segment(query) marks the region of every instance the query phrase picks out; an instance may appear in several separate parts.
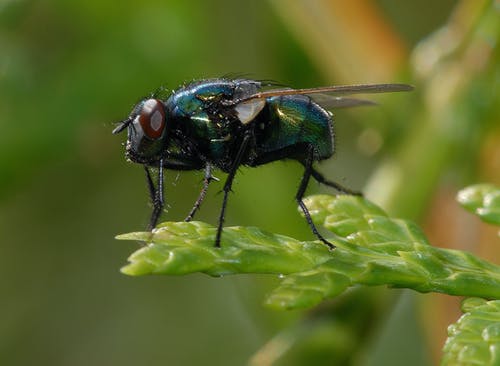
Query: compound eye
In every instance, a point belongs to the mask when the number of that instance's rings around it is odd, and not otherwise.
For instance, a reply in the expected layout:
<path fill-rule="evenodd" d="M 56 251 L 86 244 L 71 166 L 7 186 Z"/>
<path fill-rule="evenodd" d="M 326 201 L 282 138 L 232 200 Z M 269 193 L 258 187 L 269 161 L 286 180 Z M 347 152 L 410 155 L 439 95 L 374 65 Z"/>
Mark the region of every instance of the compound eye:
<path fill-rule="evenodd" d="M 163 103 L 157 99 L 149 99 L 144 102 L 141 111 L 139 115 L 139 121 L 142 128 L 146 136 L 152 139 L 158 139 L 162 134 L 163 130 L 165 126 L 165 112 Z"/>

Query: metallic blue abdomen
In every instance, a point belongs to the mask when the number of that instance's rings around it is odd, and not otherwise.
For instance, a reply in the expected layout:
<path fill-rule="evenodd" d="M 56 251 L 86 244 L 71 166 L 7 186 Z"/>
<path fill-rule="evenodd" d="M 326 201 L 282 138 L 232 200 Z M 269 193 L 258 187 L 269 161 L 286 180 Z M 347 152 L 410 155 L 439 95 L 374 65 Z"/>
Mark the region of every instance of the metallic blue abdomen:
<path fill-rule="evenodd" d="M 295 95 L 293 96 L 287 96 L 271 97 L 266 100 L 269 116 L 269 121 L 262 135 L 259 139 L 258 148 L 265 152 L 270 152 L 302 145 L 312 144 L 315 149 L 317 160 L 325 159 L 331 157 L 334 151 L 333 136 L 334 138 L 333 126 L 333 122 L 331 114 L 317 104 L 308 96 Z"/>

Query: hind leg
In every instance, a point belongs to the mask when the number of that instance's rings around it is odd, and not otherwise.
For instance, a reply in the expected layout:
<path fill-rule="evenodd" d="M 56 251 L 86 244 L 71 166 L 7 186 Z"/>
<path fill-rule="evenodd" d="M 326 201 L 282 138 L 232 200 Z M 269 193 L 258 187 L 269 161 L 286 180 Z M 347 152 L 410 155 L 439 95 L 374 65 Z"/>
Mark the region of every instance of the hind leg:
<path fill-rule="evenodd" d="M 363 193 L 359 191 L 352 190 L 341 185 L 335 182 L 327 180 L 322 174 L 315 170 L 311 166 L 311 174 L 314 179 L 320 183 L 326 185 L 335 189 L 341 193 L 352 195 L 361 196 L 363 196 Z"/>
<path fill-rule="evenodd" d="M 313 160 L 314 156 L 314 147 L 310 146 L 307 153 L 307 157 L 304 163 L 305 168 L 303 176 L 295 198 L 297 202 L 302 210 L 307 221 L 312 231 L 316 237 L 331 249 L 335 249 L 335 246 L 323 237 L 319 232 L 316 227 L 306 206 L 303 201 L 303 197 L 308 184 L 310 178 L 314 171 L 312 167 Z"/>

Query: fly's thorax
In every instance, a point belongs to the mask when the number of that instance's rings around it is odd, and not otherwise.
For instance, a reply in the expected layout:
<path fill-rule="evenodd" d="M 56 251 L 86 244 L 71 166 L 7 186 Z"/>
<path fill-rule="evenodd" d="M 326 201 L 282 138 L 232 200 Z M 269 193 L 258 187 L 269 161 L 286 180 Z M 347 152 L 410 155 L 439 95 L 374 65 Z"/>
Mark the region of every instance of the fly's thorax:
<path fill-rule="evenodd" d="M 128 126 L 128 136 L 126 150 L 127 157 L 134 162 L 141 163 L 149 163 L 158 160 L 162 155 L 167 139 L 167 112 L 164 103 L 158 99 L 150 98 L 142 101 L 135 107 L 130 117 L 130 123 Z"/>
<path fill-rule="evenodd" d="M 239 104 L 231 105 L 231 100 L 238 100 L 256 92 L 259 83 L 242 80 L 211 79 L 200 83 L 194 83 L 174 92 L 166 102 L 166 106 L 171 112 L 171 137 L 175 144 L 183 145 L 187 142 L 196 149 L 197 153 L 214 162 L 225 160 L 230 153 L 235 149 L 234 145 L 240 136 L 240 131 L 245 129 L 265 105 L 265 100 L 254 100 Z"/>

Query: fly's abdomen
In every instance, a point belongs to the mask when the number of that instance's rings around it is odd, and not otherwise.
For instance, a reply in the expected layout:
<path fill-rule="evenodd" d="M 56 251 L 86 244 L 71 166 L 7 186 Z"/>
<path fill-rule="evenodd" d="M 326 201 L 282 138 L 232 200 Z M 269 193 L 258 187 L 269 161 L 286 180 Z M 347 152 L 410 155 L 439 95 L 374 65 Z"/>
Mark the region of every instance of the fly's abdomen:
<path fill-rule="evenodd" d="M 307 146 L 312 144 L 314 146 L 317 160 L 321 160 L 331 157 L 334 151 L 333 139 L 334 135 L 331 114 L 317 104 L 308 96 L 294 95 L 296 96 L 288 96 L 272 97 L 267 99 L 268 115 L 269 120 L 260 139 L 259 147 L 263 153 L 271 153 L 281 151 L 285 151 L 302 146 Z"/>

